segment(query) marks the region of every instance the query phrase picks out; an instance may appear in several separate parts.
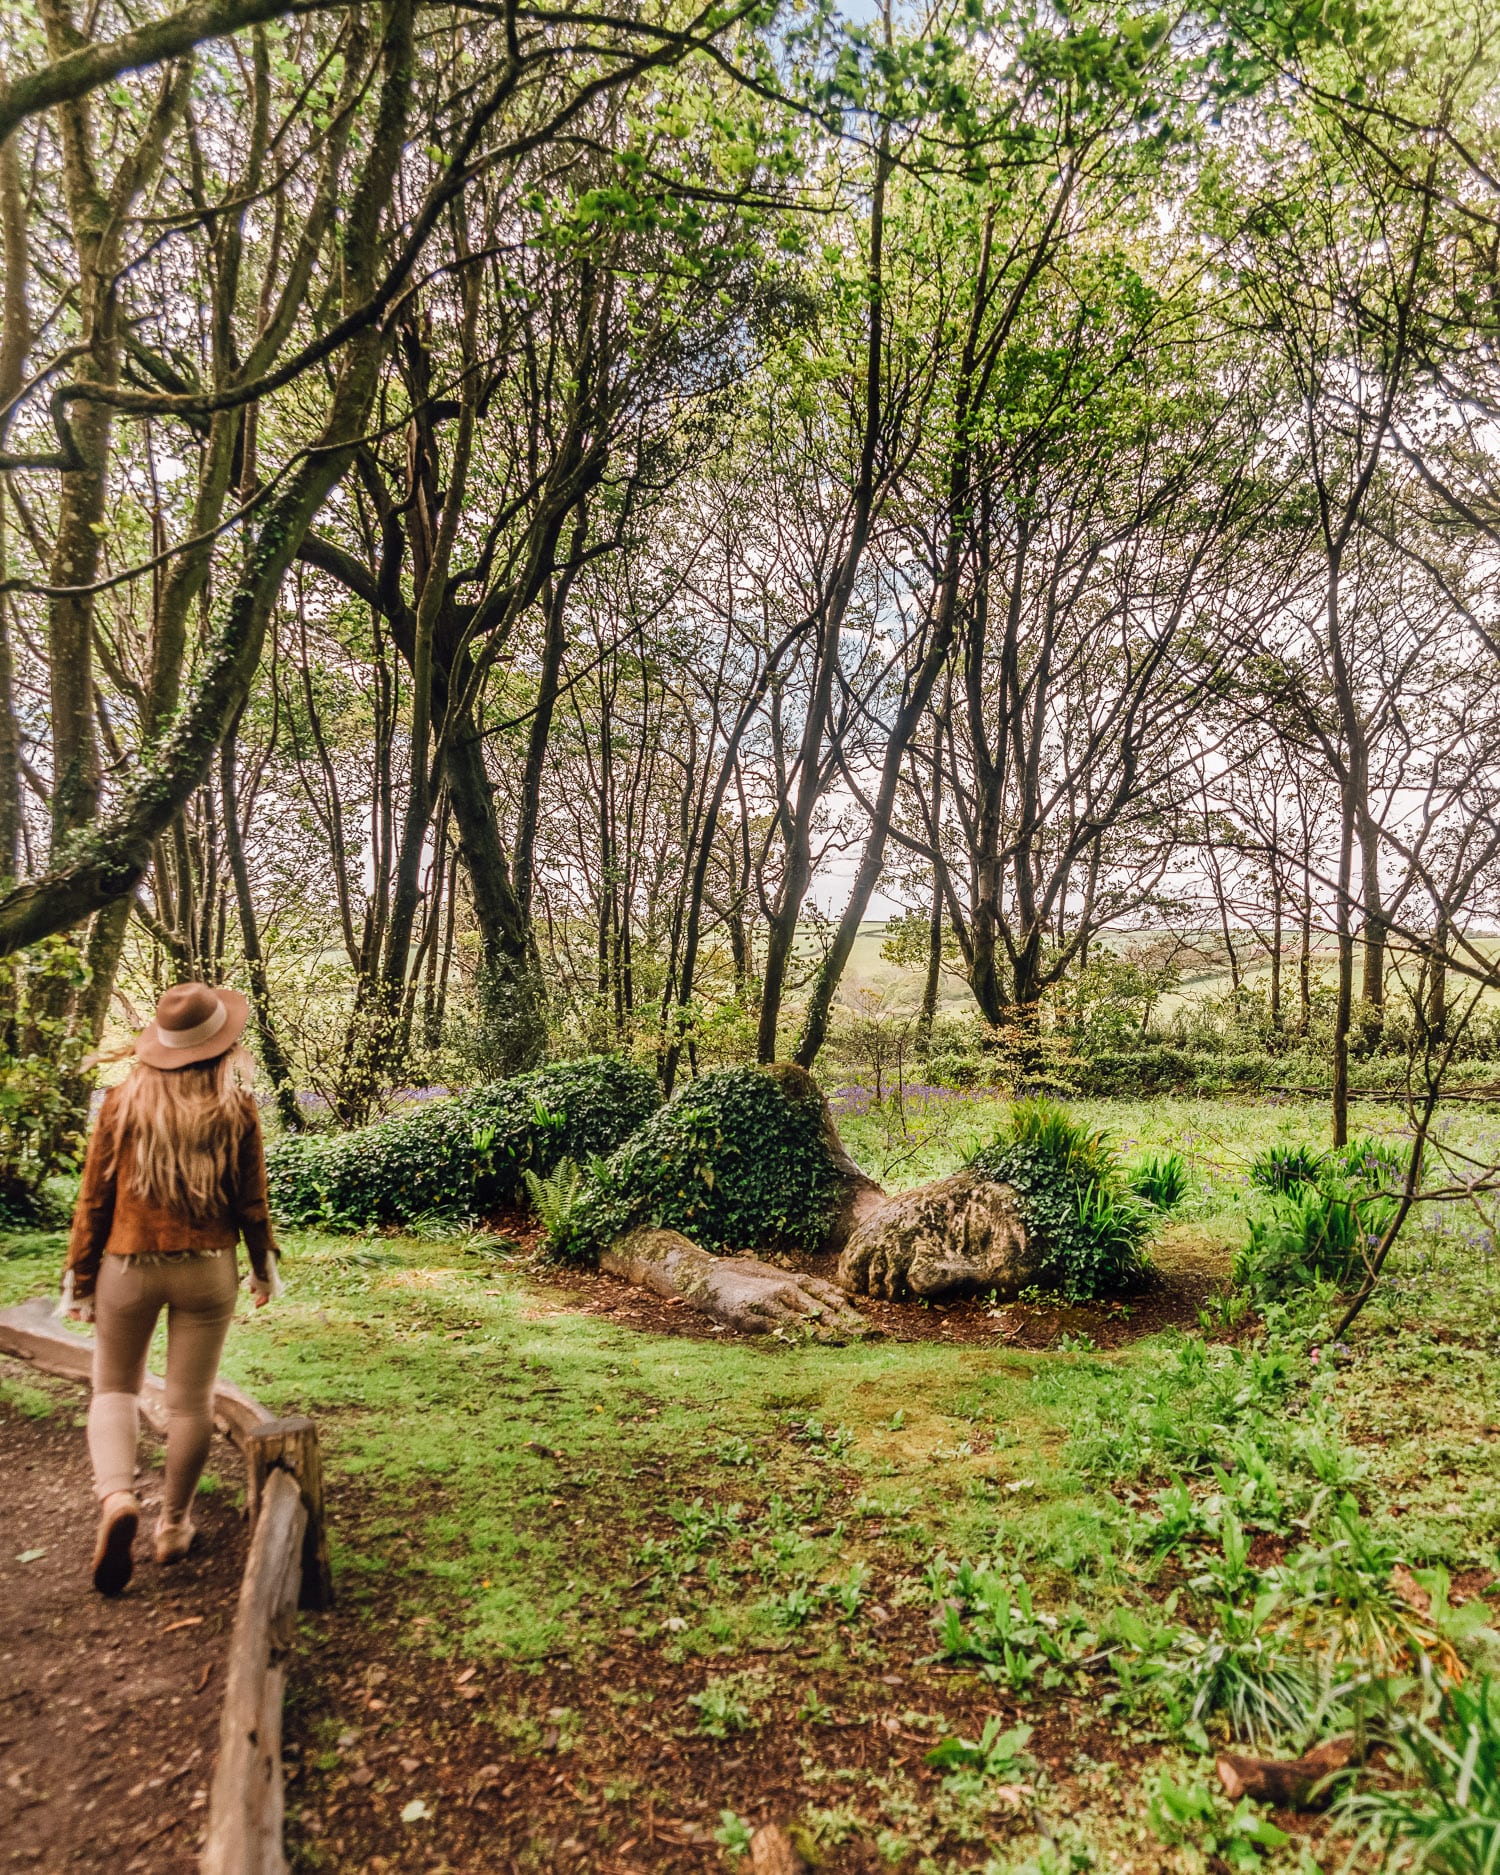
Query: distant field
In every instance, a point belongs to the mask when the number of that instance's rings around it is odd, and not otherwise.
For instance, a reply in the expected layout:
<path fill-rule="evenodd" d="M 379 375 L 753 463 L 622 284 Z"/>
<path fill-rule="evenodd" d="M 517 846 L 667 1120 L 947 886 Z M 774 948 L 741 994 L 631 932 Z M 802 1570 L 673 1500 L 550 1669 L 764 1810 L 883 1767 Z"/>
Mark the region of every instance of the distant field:
<path fill-rule="evenodd" d="M 888 997 L 892 1004 L 919 1002 L 924 973 L 917 967 L 892 964 L 880 956 L 888 925 L 885 920 L 872 920 L 862 924 L 844 980 L 843 995 L 864 988 Z M 1208 963 L 1199 968 L 1186 967 L 1179 988 L 1162 998 L 1159 1011 L 1165 1015 L 1191 1001 L 1227 996 L 1232 983 L 1227 965 Z M 961 1013 L 974 1005 L 968 986 L 957 972 L 945 968 L 940 984 L 939 1009 Z M 1262 952 L 1242 965 L 1241 980 L 1247 987 L 1269 984 L 1269 961 Z M 1314 943 L 1312 958 L 1314 971 L 1319 976 L 1332 973 L 1336 959 L 1332 940 Z M 1296 995 L 1295 934 L 1291 935 L 1283 966 L 1283 997 L 1291 1001 Z M 806 930 L 799 938 L 799 952 L 804 956 L 816 955 L 818 935 Z M 1478 947 L 1490 956 L 1500 956 L 1499 934 L 1478 940 Z M 1116 946 L 1128 943 L 1132 934 L 1121 933 L 1104 941 Z M 1203 940 L 1205 948 L 1215 940 L 1206 933 Z M 1250 941 L 1247 935 L 1243 940 L 1247 951 Z"/>

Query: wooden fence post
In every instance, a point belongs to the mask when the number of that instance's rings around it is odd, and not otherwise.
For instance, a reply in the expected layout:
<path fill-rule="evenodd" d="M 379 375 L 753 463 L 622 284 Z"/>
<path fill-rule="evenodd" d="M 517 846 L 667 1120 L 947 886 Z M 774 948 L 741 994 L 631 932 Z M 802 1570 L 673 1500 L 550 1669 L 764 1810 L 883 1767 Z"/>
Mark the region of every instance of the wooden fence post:
<path fill-rule="evenodd" d="M 287 1657 L 293 1644 L 300 1560 L 307 1516 L 292 1474 L 276 1467 L 264 1481 L 259 1522 L 252 1535 L 227 1662 L 218 1760 L 213 1780 L 205 1845 L 199 1865 L 204 1875 L 285 1875 L 283 1770 L 281 1756 L 281 1721 Z"/>
<path fill-rule="evenodd" d="M 334 1596 L 324 1517 L 323 1479 L 316 1427 L 311 1419 L 299 1416 L 265 1421 L 248 1431 L 245 1441 L 247 1507 L 252 1537 L 270 1473 L 279 1469 L 290 1473 L 298 1484 L 307 1517 L 304 1539 L 300 1607 L 318 1611 L 332 1607 Z"/>

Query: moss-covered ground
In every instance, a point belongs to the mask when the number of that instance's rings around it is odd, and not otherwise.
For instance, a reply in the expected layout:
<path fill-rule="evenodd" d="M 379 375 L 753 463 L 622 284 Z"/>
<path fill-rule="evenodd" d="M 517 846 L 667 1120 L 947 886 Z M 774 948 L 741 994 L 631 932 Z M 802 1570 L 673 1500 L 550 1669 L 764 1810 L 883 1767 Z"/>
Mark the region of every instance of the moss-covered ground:
<path fill-rule="evenodd" d="M 1261 1639 L 1342 1672 L 1356 1647 L 1329 1555 L 1364 1544 L 1361 1648 L 1405 1671 L 1457 1644 L 1480 1650 L 1500 1538 L 1500 1266 L 1470 1218 L 1428 1219 L 1344 1350 L 1323 1347 L 1318 1298 L 1264 1325 L 1227 1302 L 1194 1327 L 1100 1352 L 1081 1335 L 1045 1351 L 935 1341 L 828 1348 L 643 1331 L 600 1313 L 491 1231 L 288 1240 L 284 1301 L 236 1324 L 224 1369 L 272 1407 L 315 1414 L 325 1447 L 340 1611 L 307 1627 L 292 1709 L 291 1835 L 305 1869 L 706 1869 L 741 1865 L 748 1829 L 768 1819 L 794 1825 L 813 1863 L 832 1870 L 1021 1871 L 1338 1867 L 1341 1849 L 1328 1825 L 1228 1804 L 1212 1775 L 1229 1711 L 1199 1701 L 1195 1650 L 1271 1594 Z M 1226 1269 L 1245 1227 L 1247 1158 L 1275 1138 L 1318 1138 L 1322 1114 L 1294 1107 L 1165 1101 L 1148 1109 L 1098 1108 L 1121 1142 L 1185 1151 L 1195 1192 L 1160 1253 Z M 842 1130 L 860 1160 L 900 1184 L 941 1172 L 994 1123 L 983 1102 L 933 1101 L 906 1116 L 845 1113 Z M 4 1241 L 0 1303 L 53 1285 L 61 1237 L 31 1234 Z M 1319 1731 L 1311 1705 L 1279 1741 L 1284 1750 Z M 1466 1111 L 1453 1123 L 1476 1141 L 1500 1122 Z M 0 1411 L 28 1411 L 23 1388 Z"/>

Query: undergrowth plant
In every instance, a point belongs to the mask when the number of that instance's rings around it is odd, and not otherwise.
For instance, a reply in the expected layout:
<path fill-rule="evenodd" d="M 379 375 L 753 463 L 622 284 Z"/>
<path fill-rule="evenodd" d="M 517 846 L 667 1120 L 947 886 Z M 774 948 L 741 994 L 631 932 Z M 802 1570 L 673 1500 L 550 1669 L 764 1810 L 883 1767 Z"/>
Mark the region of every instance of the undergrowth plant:
<path fill-rule="evenodd" d="M 1406 1177 L 1405 1156 L 1397 1146 L 1368 1137 L 1324 1154 L 1305 1146 L 1271 1148 L 1253 1160 L 1249 1172 L 1251 1184 L 1270 1195 L 1266 1210 L 1250 1219 L 1248 1242 L 1235 1263 L 1234 1281 L 1260 1299 L 1274 1298 L 1321 1281 L 1345 1289 L 1359 1280 L 1396 1209 L 1396 1193 Z"/>
<path fill-rule="evenodd" d="M 1186 1198 L 1191 1182 L 1186 1162 L 1180 1151 L 1151 1153 L 1131 1167 L 1130 1174 L 1131 1188 L 1136 1195 L 1164 1214 L 1175 1210 Z"/>
<path fill-rule="evenodd" d="M 970 1163 L 987 1175 L 1012 1186 L 1019 1194 L 1027 1228 L 1042 1249 L 1039 1281 L 1074 1301 L 1117 1293 L 1137 1281 L 1145 1269 L 1145 1246 L 1160 1211 L 1133 1190 L 1104 1133 L 1090 1128 L 1053 1101 L 1035 1098 L 1014 1102 L 1002 1134 L 974 1155 Z"/>
<path fill-rule="evenodd" d="M 368 1223 L 402 1223 L 431 1215 L 478 1215 L 523 1201 L 527 1171 L 546 1178 L 566 1158 L 579 1162 L 614 1149 L 654 1112 L 661 1100 L 650 1071 L 615 1057 L 597 1057 L 545 1067 L 343 1134 L 286 1136 L 272 1143 L 267 1153 L 271 1205 L 276 1218 L 293 1225 L 319 1224 L 343 1229 Z"/>
<path fill-rule="evenodd" d="M 1392 1867 L 1434 1875 L 1494 1875 L 1500 1868 L 1500 1694 L 1492 1677 L 1480 1676 L 1444 1688 L 1435 1715 L 1414 1717 L 1392 1714 L 1387 1733 L 1401 1760 L 1406 1779 L 1398 1786 L 1376 1786 L 1355 1792 L 1340 1805 L 1336 1821 L 1358 1832 L 1343 1868 Z"/>
<path fill-rule="evenodd" d="M 531 1207 L 542 1227 L 544 1242 L 550 1243 L 553 1237 L 566 1237 L 572 1214 L 583 1187 L 584 1173 L 571 1157 L 563 1157 L 548 1176 L 527 1167 L 522 1174 Z"/>

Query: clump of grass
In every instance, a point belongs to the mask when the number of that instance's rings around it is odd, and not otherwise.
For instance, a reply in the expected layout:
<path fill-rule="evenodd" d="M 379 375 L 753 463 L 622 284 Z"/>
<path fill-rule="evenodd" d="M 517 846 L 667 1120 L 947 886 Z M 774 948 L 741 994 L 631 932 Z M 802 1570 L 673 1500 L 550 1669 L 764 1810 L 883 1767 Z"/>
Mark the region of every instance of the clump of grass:
<path fill-rule="evenodd" d="M 1277 1646 L 1264 1635 L 1246 1632 L 1218 1632 L 1206 1638 L 1184 1633 L 1179 1642 L 1177 1657 L 1164 1674 L 1165 1683 L 1179 1694 L 1189 1719 L 1200 1724 L 1213 1717 L 1220 1718 L 1234 1739 L 1256 1745 L 1304 1737 L 1319 1707 L 1321 1687 L 1315 1665 L 1304 1656 Z"/>
<path fill-rule="evenodd" d="M 1316 1185 L 1326 1165 L 1325 1155 L 1309 1144 L 1299 1143 L 1292 1145 L 1272 1145 L 1256 1155 L 1247 1167 L 1247 1178 L 1254 1188 L 1276 1196 L 1283 1196 L 1303 1186 Z"/>
<path fill-rule="evenodd" d="M 1190 1178 L 1185 1160 L 1179 1151 L 1151 1153 L 1131 1169 L 1131 1189 L 1135 1195 L 1165 1214 L 1177 1208 L 1186 1197 L 1190 1184 Z"/>
<path fill-rule="evenodd" d="M 754 1723 L 753 1714 L 741 1695 L 743 1689 L 737 1676 L 728 1676 L 709 1681 L 701 1693 L 691 1696 L 687 1702 L 698 1713 L 698 1730 L 707 1736 L 721 1740 L 749 1729 Z"/>
<path fill-rule="evenodd" d="M 1014 1102 L 1001 1135 L 974 1155 L 971 1164 L 988 1175 L 1013 1186 L 1020 1195 L 1027 1226 L 1043 1252 L 1042 1282 L 1074 1300 L 1085 1300 L 1129 1288 L 1145 1270 L 1144 1246 L 1160 1212 L 1133 1191 L 1105 1135 L 1076 1118 L 1056 1102 L 1035 1098 Z"/>
<path fill-rule="evenodd" d="M 1434 1719 L 1393 1719 L 1391 1735 L 1412 1781 L 1400 1789 L 1367 1789 L 1349 1797 L 1338 1811 L 1338 1821 L 1359 1831 L 1345 1868 L 1397 1866 L 1431 1875 L 1493 1875 L 1500 1866 L 1500 1697 L 1493 1679 L 1487 1676 L 1447 1687 Z"/>
<path fill-rule="evenodd" d="M 1368 1137 L 1324 1155 L 1308 1147 L 1272 1148 L 1251 1163 L 1250 1181 L 1271 1195 L 1268 1211 L 1250 1221 L 1248 1243 L 1235 1264 L 1235 1281 L 1264 1300 L 1323 1281 L 1345 1288 L 1365 1272 L 1369 1252 L 1377 1245 L 1395 1211 L 1394 1191 L 1404 1182 L 1407 1166 L 1400 1148 Z"/>

